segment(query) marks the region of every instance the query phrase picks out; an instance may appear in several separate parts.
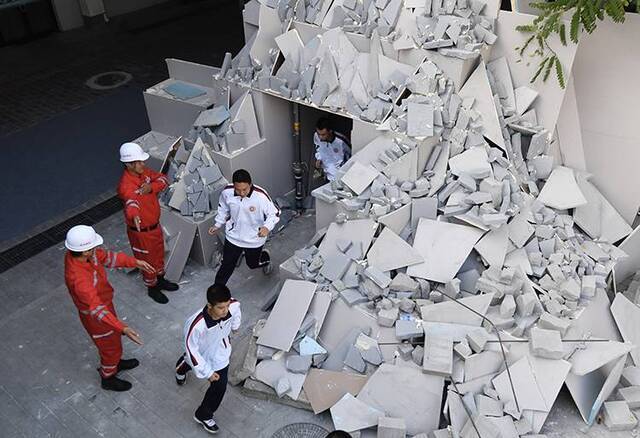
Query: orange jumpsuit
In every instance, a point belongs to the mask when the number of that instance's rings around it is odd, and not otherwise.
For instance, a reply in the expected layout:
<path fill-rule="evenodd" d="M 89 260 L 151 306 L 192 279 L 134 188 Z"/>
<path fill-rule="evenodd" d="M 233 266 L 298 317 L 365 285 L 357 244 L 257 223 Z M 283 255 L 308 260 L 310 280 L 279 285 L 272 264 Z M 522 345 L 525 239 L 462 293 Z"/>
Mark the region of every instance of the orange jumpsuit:
<path fill-rule="evenodd" d="M 97 248 L 93 258 L 85 262 L 73 257 L 68 251 L 65 257 L 65 282 L 75 305 L 78 309 L 81 322 L 97 347 L 100 355 L 100 367 L 99 371 L 102 377 L 107 378 L 116 374 L 118 365 L 122 355 L 122 348 L 121 335 L 126 326 L 118 318 L 113 303 L 113 289 L 107 278 L 105 267 L 113 268 L 136 267 L 136 259 L 123 253 L 117 253 Z"/>
<path fill-rule="evenodd" d="M 160 207 L 157 195 L 168 186 L 168 182 L 164 174 L 145 168 L 143 175 L 137 175 L 125 170 L 120 180 L 118 188 L 118 194 L 124 205 L 124 212 L 128 236 L 133 253 L 137 259 L 146 261 L 154 267 L 157 272 L 153 273 L 143 272 L 143 279 L 146 286 L 151 287 L 157 285 L 157 275 L 164 275 L 164 242 L 162 230 L 160 224 Z M 142 183 L 150 184 L 152 189 L 151 193 L 145 194 L 138 193 Z M 137 215 L 141 220 L 141 231 L 137 231 L 134 220 Z"/>

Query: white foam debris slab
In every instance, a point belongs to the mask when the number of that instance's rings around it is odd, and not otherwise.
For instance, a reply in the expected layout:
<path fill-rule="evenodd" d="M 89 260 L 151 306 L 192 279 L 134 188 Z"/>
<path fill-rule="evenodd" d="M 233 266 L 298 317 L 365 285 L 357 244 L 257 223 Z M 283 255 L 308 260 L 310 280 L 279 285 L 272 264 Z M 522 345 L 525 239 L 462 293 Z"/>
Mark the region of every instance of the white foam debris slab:
<path fill-rule="evenodd" d="M 389 271 L 423 262 L 424 258 L 412 247 L 404 240 L 388 228 L 384 228 L 372 246 L 367 254 L 367 258 L 369 265 L 377 268 L 382 271 Z"/>
<path fill-rule="evenodd" d="M 433 374 L 447 377 L 451 375 L 453 370 L 453 341 L 450 337 L 436 335 L 429 333 L 425 333 L 425 340 L 424 353 L 422 367 L 425 373 Z"/>
<path fill-rule="evenodd" d="M 504 150 L 505 146 L 504 140 L 492 92 L 487 74 L 486 67 L 482 60 L 478 65 L 458 94 L 462 99 L 471 98 L 475 99 L 474 109 L 481 114 L 482 118 L 483 131 L 484 136 Z"/>
<path fill-rule="evenodd" d="M 284 355 L 277 360 L 266 359 L 261 361 L 256 365 L 256 369 L 253 376 L 258 380 L 276 389 L 277 385 L 281 378 L 285 378 L 289 381 L 290 387 L 283 395 L 288 395 L 292 400 L 297 400 L 302 389 L 307 374 L 301 374 L 290 372 L 286 367 L 286 360 Z"/>
<path fill-rule="evenodd" d="M 350 220 L 342 224 L 339 224 L 334 222 L 329 225 L 327 232 L 319 247 L 319 253 L 324 259 L 339 251 L 337 245 L 337 241 L 341 239 L 347 240 L 351 240 L 353 245 L 360 245 L 364 254 L 368 250 L 374 235 L 378 227 L 377 223 L 371 219 L 359 219 L 355 220 Z"/>
<path fill-rule="evenodd" d="M 413 246 L 424 259 L 423 263 L 412 265 L 407 268 L 408 275 L 438 282 L 445 283 L 453 279 L 466 259 L 476 243 L 482 237 L 483 231 L 476 228 L 427 219 L 420 218 L 414 240 Z"/>
<path fill-rule="evenodd" d="M 257 344 L 274 348 L 285 351 L 289 351 L 298 330 L 308 310 L 315 293 L 317 285 L 311 282 L 298 280 L 286 280 L 276 302 L 258 339 Z"/>
<path fill-rule="evenodd" d="M 514 87 L 507 59 L 504 56 L 493 60 L 487 64 L 487 68 L 492 74 L 495 81 L 502 84 L 506 97 L 500 96 L 503 101 L 504 99 L 503 107 L 508 110 L 513 111 L 517 110 L 516 98 L 515 96 Z"/>
<path fill-rule="evenodd" d="M 637 426 L 638 422 L 636 416 L 632 413 L 628 404 L 624 401 L 612 401 L 604 403 L 603 413 L 604 419 L 604 423 L 608 430 L 613 431 L 619 431 L 632 430 Z"/>
<path fill-rule="evenodd" d="M 527 111 L 537 97 L 538 96 L 538 92 L 526 86 L 521 86 L 515 89 L 515 93 L 516 113 L 521 116 Z"/>
<path fill-rule="evenodd" d="M 252 59 L 257 59 L 264 66 L 269 65 L 270 59 L 270 51 L 276 47 L 275 37 L 282 34 L 282 24 L 279 18 L 277 10 L 260 4 L 259 17 L 259 24 L 258 31 L 249 50 L 250 55 Z"/>
<path fill-rule="evenodd" d="M 534 327 L 530 332 L 530 345 L 532 353 L 536 356 L 551 359 L 561 359 L 565 354 L 560 333 L 555 330 L 550 330 Z"/>
<path fill-rule="evenodd" d="M 539 387 L 538 382 L 529 361 L 529 357 L 525 356 L 509 367 L 514 388 L 519 405 L 521 410 L 532 410 L 548 412 L 548 409 Z M 509 401 L 513 401 L 513 395 L 508 375 L 506 370 L 492 380 L 494 387 L 498 393 L 500 398 L 506 405 Z M 540 376 L 542 380 L 546 376 Z"/>
<path fill-rule="evenodd" d="M 555 360 L 533 357 L 529 357 L 529 361 L 532 367 L 537 384 L 546 406 L 545 412 L 529 410 L 524 412 L 523 416 L 528 419 L 533 428 L 534 433 L 540 432 L 547 418 L 562 387 L 571 367 L 570 363 L 564 360 Z"/>
<path fill-rule="evenodd" d="M 569 360 L 573 366 L 571 372 L 578 376 L 583 376 L 623 356 L 632 351 L 632 344 L 613 341 L 603 341 L 601 342 L 592 342 L 587 344 L 585 348 L 577 349 L 571 356 Z"/>
<path fill-rule="evenodd" d="M 298 57 L 304 47 L 303 43 L 296 29 L 292 29 L 276 37 L 275 41 L 278 47 L 283 54 L 285 59 L 289 59 L 297 64 Z"/>
<path fill-rule="evenodd" d="M 312 316 L 315 320 L 314 329 L 313 333 L 315 334 L 314 338 L 317 337 L 322 327 L 332 301 L 332 295 L 330 292 L 316 291 L 310 304 L 307 316 Z"/>
<path fill-rule="evenodd" d="M 575 178 L 573 169 L 562 166 L 557 166 L 552 172 L 550 176 L 540 192 L 537 199 L 545 205 L 560 210 L 565 210 L 581 206 L 587 204 L 587 200 L 580 190 Z"/>
<path fill-rule="evenodd" d="M 504 265 L 506 267 L 519 267 L 525 274 L 529 275 L 533 275 L 531 264 L 525 249 L 523 248 L 519 248 L 508 253 L 505 258 Z"/>
<path fill-rule="evenodd" d="M 628 404 L 630 408 L 635 409 L 640 408 L 640 386 L 628 386 L 630 387 L 619 388 L 618 391 L 619 396 Z"/>
<path fill-rule="evenodd" d="M 539 78 L 534 84 L 530 83 L 532 66 L 518 60 L 525 59 L 530 59 L 531 53 L 537 49 L 537 45 L 533 43 L 521 58 L 514 47 L 521 47 L 530 35 L 516 30 L 517 26 L 530 24 L 536 16 L 502 10 L 497 18 L 497 22 L 494 31 L 498 38 L 492 47 L 490 59 L 494 60 L 502 57 L 506 57 L 514 87 L 528 86 L 540 94 L 531 107 L 536 110 L 539 124 L 546 128 L 549 133 L 554 131 L 563 102 L 566 90 L 561 88 L 557 81 L 543 81 Z M 550 47 L 557 54 L 564 69 L 565 78 L 569 78 L 578 45 L 572 44 L 562 45 L 558 36 L 554 33 L 547 40 Z M 569 28 L 568 20 L 565 27 Z"/>
<path fill-rule="evenodd" d="M 623 370 L 621 382 L 627 386 L 640 386 L 640 368 L 633 366 L 628 366 Z"/>
<path fill-rule="evenodd" d="M 425 333 L 433 333 L 434 335 L 445 336 L 452 338 L 454 342 L 466 342 L 466 337 L 471 334 L 480 331 L 486 331 L 482 327 L 463 324 L 455 324 L 439 322 L 423 321 L 422 325 Z"/>
<path fill-rule="evenodd" d="M 399 235 L 408 224 L 411 218 L 412 208 L 416 200 L 415 200 L 410 204 L 404 205 L 398 209 L 378 218 L 378 222 L 384 225 L 389 229 L 395 233 Z"/>
<path fill-rule="evenodd" d="M 634 275 L 638 270 L 638 266 L 640 266 L 640 227 L 637 227 L 627 236 L 619 246 L 619 249 L 625 252 L 629 256 L 618 261 L 615 268 L 617 283 Z"/>
<path fill-rule="evenodd" d="M 411 436 L 424 431 L 434 430 L 438 428 L 440 413 L 440 408 L 444 386 L 444 377 L 423 373 L 421 369 L 407 366 L 399 366 L 383 363 L 369 379 L 360 392 L 357 398 L 368 405 L 386 413 L 387 416 L 404 419 L 407 427 L 407 434 Z"/>
<path fill-rule="evenodd" d="M 457 324 L 477 327 L 481 326 L 483 319 L 480 315 L 485 315 L 495 294 L 491 293 L 457 299 L 460 303 L 446 299 L 442 302 L 420 307 L 422 320 L 426 322 L 438 322 L 450 324 Z M 460 304 L 463 304 L 474 311 L 469 310 Z"/>
<path fill-rule="evenodd" d="M 503 266 L 507 251 L 509 239 L 508 227 L 504 225 L 499 228 L 490 230 L 475 244 L 474 248 L 490 266 L 499 267 Z"/>
<path fill-rule="evenodd" d="M 454 175 L 459 176 L 462 174 L 466 174 L 477 179 L 488 177 L 492 174 L 492 168 L 488 160 L 487 150 L 481 146 L 477 146 L 469 149 L 464 152 L 449 159 L 449 167 Z"/>
<path fill-rule="evenodd" d="M 240 121 L 244 124 L 245 130 L 246 146 L 252 146 L 256 144 L 261 140 L 253 98 L 251 93 L 247 92 L 244 96 L 233 104 L 229 111 L 231 115 L 232 123 Z"/>
<path fill-rule="evenodd" d="M 355 161 L 350 167 L 341 179 L 341 181 L 345 184 L 359 196 L 373 181 L 380 173 L 371 166 L 362 164 L 357 161 Z"/>
<path fill-rule="evenodd" d="M 575 222 L 587 235 L 593 239 L 599 239 L 614 243 L 627 236 L 633 230 L 625 220 L 593 184 L 580 175 L 576 175 L 576 180 L 579 188 L 587 200 L 587 204 L 575 208 L 573 216 Z"/>
<path fill-rule="evenodd" d="M 438 199 L 435 197 L 423 197 L 413 199 L 411 203 L 411 228 L 415 231 L 420 218 L 424 218 L 434 220 L 438 219 L 437 218 Z"/>
<path fill-rule="evenodd" d="M 407 135 L 414 137 L 431 137 L 434 133 L 434 109 L 433 105 L 413 102 L 409 102 L 407 105 Z"/>
<path fill-rule="evenodd" d="M 417 149 L 414 149 L 389 164 L 383 169 L 383 173 L 389 178 L 396 178 L 403 181 L 415 181 L 418 176 L 418 169 L 417 165 L 418 161 L 418 153 Z"/>
<path fill-rule="evenodd" d="M 319 414 L 334 405 L 348 393 L 354 396 L 357 395 L 366 382 L 368 377 L 355 374 L 311 368 L 304 382 L 303 388 L 315 414 Z"/>
<path fill-rule="evenodd" d="M 444 184 L 447 174 L 447 169 L 449 161 L 450 147 L 450 143 L 446 142 L 443 146 L 441 151 L 437 159 L 433 169 L 434 173 L 430 180 L 431 187 L 428 196 L 431 197 L 435 195 L 440 189 Z"/>
<path fill-rule="evenodd" d="M 630 353 L 634 363 L 636 366 L 640 366 L 640 308 L 619 292 L 615 297 L 611 307 L 611 313 L 624 340 L 634 345 Z"/>
<path fill-rule="evenodd" d="M 594 422 L 605 400 L 607 400 L 618 384 L 623 369 L 627 358 L 625 356 L 585 376 L 577 376 L 572 373 L 568 375 L 565 383 L 569 389 L 576 404 L 585 422 L 590 425 Z"/>
<path fill-rule="evenodd" d="M 500 352 L 488 350 L 477 354 L 473 354 L 465 359 L 464 364 L 464 372 L 465 382 L 469 382 L 485 376 L 490 376 L 500 371 L 504 365 L 504 358 Z"/>
<path fill-rule="evenodd" d="M 348 432 L 353 432 L 371 427 L 376 426 L 380 417 L 384 417 L 385 414 L 383 410 L 376 409 L 367 403 L 355 397 L 348 392 L 334 405 L 330 409 L 332 420 L 336 429 Z"/>
<path fill-rule="evenodd" d="M 324 262 L 319 272 L 323 277 L 331 281 L 339 280 L 346 272 L 352 262 L 350 258 L 340 252 L 337 252 L 324 259 Z"/>
<path fill-rule="evenodd" d="M 520 212 L 507 224 L 509 238 L 517 248 L 522 248 L 533 234 L 535 232 L 535 228 L 527 221 L 527 214 Z"/>

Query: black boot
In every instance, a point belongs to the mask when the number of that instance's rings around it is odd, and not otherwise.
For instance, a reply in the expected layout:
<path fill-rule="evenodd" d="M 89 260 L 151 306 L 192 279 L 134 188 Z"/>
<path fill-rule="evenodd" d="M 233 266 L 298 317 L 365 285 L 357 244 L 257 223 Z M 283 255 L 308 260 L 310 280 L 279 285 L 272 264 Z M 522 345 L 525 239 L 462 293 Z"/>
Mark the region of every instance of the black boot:
<path fill-rule="evenodd" d="M 179 288 L 178 284 L 169 281 L 165 279 L 163 274 L 162 276 L 158 275 L 157 278 L 157 285 L 161 290 L 170 291 L 177 291 Z"/>
<path fill-rule="evenodd" d="M 167 297 L 162 292 L 159 286 L 160 285 L 157 285 L 152 287 L 148 287 L 148 295 L 156 302 L 161 304 L 165 304 L 169 301 Z"/>
<path fill-rule="evenodd" d="M 120 392 L 127 391 L 133 386 L 130 382 L 120 379 L 114 375 L 108 378 L 102 378 L 101 385 L 102 389 Z"/>
<path fill-rule="evenodd" d="M 118 371 L 121 371 L 133 369 L 139 366 L 139 362 L 136 358 L 132 358 L 130 359 L 121 359 L 118 364 Z"/>

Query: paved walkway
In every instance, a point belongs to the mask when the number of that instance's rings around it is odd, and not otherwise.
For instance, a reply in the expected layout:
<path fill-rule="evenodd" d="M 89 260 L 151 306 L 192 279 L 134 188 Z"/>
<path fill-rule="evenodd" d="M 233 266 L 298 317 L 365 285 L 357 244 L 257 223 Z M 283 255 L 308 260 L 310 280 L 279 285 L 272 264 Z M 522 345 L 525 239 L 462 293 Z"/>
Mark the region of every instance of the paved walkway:
<path fill-rule="evenodd" d="M 176 386 L 173 375 L 174 365 L 180 351 L 183 323 L 186 318 L 204 305 L 204 292 L 215 274 L 211 269 L 188 264 L 180 291 L 172 294 L 168 305 L 159 305 L 149 299 L 138 275 L 129 275 L 121 271 L 111 271 L 110 279 L 116 291 L 116 307 L 120 316 L 141 333 L 145 346 L 136 348 L 130 341 L 124 340 L 126 357 L 136 356 L 142 362 L 140 367 L 127 373 L 125 377 L 134 383 L 132 390 L 121 394 L 103 391 L 99 387 L 96 351 L 80 324 L 63 279 L 63 248 L 60 244 L 0 275 L 0 370 L 0 436 L 5 437 L 151 437 L 186 437 L 207 436 L 191 418 L 206 388 L 206 383 L 191 376 L 184 388 Z M 282 426 L 296 422 L 315 422 L 330 430 L 332 424 L 328 415 L 315 417 L 312 413 L 274 403 L 246 397 L 231 385 L 216 417 L 223 431 L 222 437 L 269 437 Z M 242 331 L 248 331 L 255 321 L 266 315 L 258 309 L 264 296 L 277 282 L 277 273 L 265 279 L 261 271 L 250 271 L 244 264 L 232 277 L 229 286 L 242 305 L 243 317 Z M 314 217 L 295 219 L 284 232 L 271 240 L 272 257 L 279 264 L 314 234 Z M 122 215 L 116 214 L 95 227 L 103 236 L 108 247 L 130 252 L 122 224 Z"/>

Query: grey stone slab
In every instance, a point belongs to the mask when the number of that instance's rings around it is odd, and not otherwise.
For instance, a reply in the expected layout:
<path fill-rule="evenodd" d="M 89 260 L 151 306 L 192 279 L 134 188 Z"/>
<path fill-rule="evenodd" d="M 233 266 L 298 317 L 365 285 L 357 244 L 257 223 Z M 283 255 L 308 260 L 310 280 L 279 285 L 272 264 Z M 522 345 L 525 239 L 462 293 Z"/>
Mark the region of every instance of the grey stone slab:
<path fill-rule="evenodd" d="M 640 368 L 633 366 L 628 367 L 624 368 L 621 379 L 621 383 L 627 386 L 640 386 Z"/>
<path fill-rule="evenodd" d="M 322 365 L 322 369 L 333 371 L 341 371 L 343 368 L 345 359 L 360 333 L 367 332 L 367 329 L 358 327 L 352 327 L 343 338 L 341 338 L 335 347 L 329 351 L 329 355 Z"/>
<path fill-rule="evenodd" d="M 385 413 L 387 416 L 404 419 L 407 427 L 407 434 L 414 435 L 426 430 L 435 430 L 438 426 L 444 381 L 442 377 L 423 373 L 420 369 L 411 367 L 382 364 L 378 369 L 369 379 L 358 396 L 359 400 Z M 406 397 L 407 393 L 411 393 L 412 397 Z"/>
<path fill-rule="evenodd" d="M 316 289 L 316 284 L 305 281 L 293 280 L 286 280 L 267 322 L 258 339 L 258 344 L 286 351 L 290 349 L 296 334 L 306 314 Z"/>
<path fill-rule="evenodd" d="M 555 330 L 548 330 L 535 327 L 530 332 L 530 344 L 532 353 L 539 357 L 550 359 L 559 359 L 563 357 L 565 353 L 562 342 L 561 337 L 559 332 Z"/>
<path fill-rule="evenodd" d="M 294 373 L 302 374 L 306 374 L 311 366 L 312 362 L 312 356 L 310 355 L 303 356 L 299 355 L 291 355 L 286 357 L 286 368 L 290 371 Z"/>
<path fill-rule="evenodd" d="M 438 198 L 433 197 L 425 197 L 421 198 L 413 199 L 411 206 L 411 228 L 415 231 L 418 224 L 420 218 L 424 218 L 433 220 L 437 219 Z"/>
<path fill-rule="evenodd" d="M 369 266 L 364 270 L 364 275 L 378 286 L 379 288 L 383 289 L 389 286 L 391 279 L 387 274 L 375 266 Z"/>
<path fill-rule="evenodd" d="M 468 310 L 457 302 L 448 300 L 443 302 L 421 307 L 421 313 L 423 321 L 459 324 L 469 326 L 481 326 L 483 318 L 473 312 L 485 315 L 493 298 L 493 293 L 461 298 L 459 301 L 470 308 L 474 310 L 474 312 Z"/>
<path fill-rule="evenodd" d="M 319 246 L 319 253 L 324 258 L 331 254 L 339 251 L 336 244 L 338 239 L 348 239 L 352 241 L 352 248 L 348 251 L 360 249 L 365 253 L 368 249 L 379 224 L 370 219 L 358 219 L 356 220 L 350 220 L 342 224 L 331 223 L 324 238 Z"/>
<path fill-rule="evenodd" d="M 381 173 L 368 165 L 363 165 L 358 161 L 354 161 L 353 163 L 342 177 L 340 180 L 358 195 L 360 195 Z"/>
<path fill-rule="evenodd" d="M 546 206 L 560 210 L 565 210 L 571 208 L 575 208 L 587 204 L 587 200 L 580 190 L 575 178 L 573 169 L 561 166 L 557 166 L 552 172 L 539 194 L 537 200 L 541 202 Z"/>
<path fill-rule="evenodd" d="M 348 288 L 340 291 L 340 295 L 350 307 L 357 304 L 363 303 L 368 301 L 368 297 L 362 294 L 358 289 Z"/>
<path fill-rule="evenodd" d="M 217 126 L 221 124 L 226 120 L 230 118 L 230 114 L 228 110 L 223 106 L 217 106 L 209 110 L 206 110 L 200 113 L 194 123 L 194 126 L 199 126 L 206 127 Z"/>
<path fill-rule="evenodd" d="M 378 344 L 377 340 L 374 339 L 362 333 L 361 333 L 356 340 L 355 347 L 360 353 L 364 361 L 376 366 L 381 364 L 383 360 L 382 353 Z"/>
<path fill-rule="evenodd" d="M 630 409 L 635 409 L 640 408 L 640 386 L 628 386 L 630 387 L 619 388 L 618 391 L 619 396 L 627 403 Z"/>
<path fill-rule="evenodd" d="M 254 376 L 258 380 L 270 386 L 278 391 L 279 386 L 281 390 L 278 396 L 288 395 L 292 400 L 297 400 L 300 394 L 306 375 L 290 372 L 286 366 L 286 358 L 282 357 L 277 360 L 263 360 L 257 364 Z M 284 384 L 288 381 L 288 385 Z"/>
<path fill-rule="evenodd" d="M 346 356 L 344 360 L 344 364 L 348 367 L 360 373 L 364 373 L 366 369 L 366 364 L 362 357 L 360 351 L 353 344 L 347 352 Z"/>
<path fill-rule="evenodd" d="M 350 373 L 329 371 L 314 368 L 309 371 L 303 387 L 315 414 L 318 414 L 328 409 L 337 403 L 343 397 L 348 393 L 355 397 L 358 394 L 366 382 L 368 377 Z"/>
<path fill-rule="evenodd" d="M 528 409 L 547 412 L 549 409 L 542 394 L 528 356 L 525 356 L 510 366 L 510 372 L 516 395 L 521 410 Z M 513 401 L 513 395 L 506 370 L 492 380 L 492 382 L 502 401 L 507 405 L 509 401 Z"/>
<path fill-rule="evenodd" d="M 396 234 L 400 234 L 409 222 L 411 218 L 412 206 L 415 202 L 414 200 L 411 205 L 407 204 L 389 213 L 378 218 L 378 222 L 384 225 Z"/>

